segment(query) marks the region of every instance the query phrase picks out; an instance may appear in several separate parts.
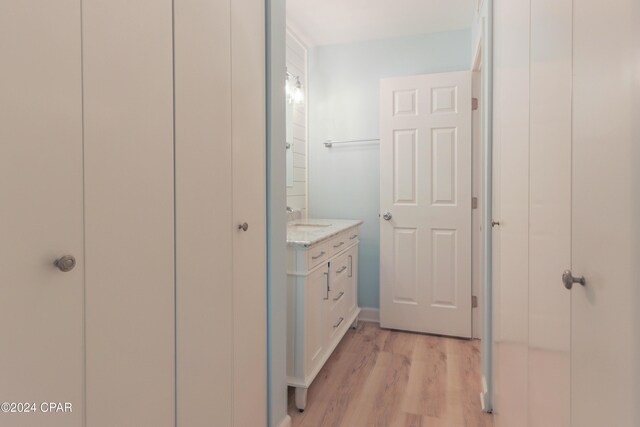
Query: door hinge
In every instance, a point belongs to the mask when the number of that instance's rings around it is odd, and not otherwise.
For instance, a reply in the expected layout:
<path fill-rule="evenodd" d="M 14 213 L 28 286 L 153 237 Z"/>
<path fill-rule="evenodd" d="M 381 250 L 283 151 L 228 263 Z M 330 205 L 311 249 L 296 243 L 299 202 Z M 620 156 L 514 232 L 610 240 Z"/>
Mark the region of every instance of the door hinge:
<path fill-rule="evenodd" d="M 472 296 L 471 298 L 472 304 L 472 308 L 477 308 L 478 306 L 478 301 L 477 296 Z"/>
<path fill-rule="evenodd" d="M 472 197 L 472 209 L 477 209 L 478 207 L 478 198 L 476 197 Z"/>
<path fill-rule="evenodd" d="M 474 98 L 476 97 L 472 98 L 472 110 L 474 111 L 478 109 L 479 107 L 479 103 L 478 98 Z"/>

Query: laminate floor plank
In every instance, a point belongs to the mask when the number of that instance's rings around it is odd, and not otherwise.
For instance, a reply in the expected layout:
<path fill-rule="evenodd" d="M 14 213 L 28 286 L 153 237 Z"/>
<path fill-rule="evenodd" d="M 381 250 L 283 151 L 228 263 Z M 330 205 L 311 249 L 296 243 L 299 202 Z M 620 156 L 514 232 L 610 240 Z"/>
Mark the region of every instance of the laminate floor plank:
<path fill-rule="evenodd" d="M 480 387 L 480 361 L 479 342 L 381 329 L 376 323 L 360 322 L 357 329 L 350 329 L 309 388 L 306 411 L 300 413 L 295 406 L 293 388 L 289 393 L 289 412 L 294 427 L 493 427 L 492 416 L 481 411 L 479 399 Z"/>

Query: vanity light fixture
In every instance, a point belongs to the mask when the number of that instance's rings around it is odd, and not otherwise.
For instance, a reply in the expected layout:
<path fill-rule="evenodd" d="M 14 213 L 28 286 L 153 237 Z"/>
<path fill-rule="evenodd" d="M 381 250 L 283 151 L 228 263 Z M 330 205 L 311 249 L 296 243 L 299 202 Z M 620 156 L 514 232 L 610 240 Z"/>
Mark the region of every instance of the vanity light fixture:
<path fill-rule="evenodd" d="M 286 74 L 286 95 L 288 103 L 300 104 L 304 102 L 304 94 L 300 80 L 300 76 L 296 76 L 291 73 L 287 71 Z"/>

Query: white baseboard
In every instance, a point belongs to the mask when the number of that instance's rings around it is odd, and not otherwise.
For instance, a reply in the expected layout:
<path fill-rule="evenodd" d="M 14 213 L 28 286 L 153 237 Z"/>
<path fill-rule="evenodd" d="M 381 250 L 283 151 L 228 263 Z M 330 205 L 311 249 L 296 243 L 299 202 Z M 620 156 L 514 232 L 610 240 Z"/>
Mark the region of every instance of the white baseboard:
<path fill-rule="evenodd" d="M 291 427 L 292 425 L 292 421 L 290 416 L 288 415 L 286 415 L 286 416 L 280 423 L 278 427 Z"/>
<path fill-rule="evenodd" d="M 379 309 L 377 308 L 373 308 L 361 307 L 361 311 L 359 316 L 358 319 L 359 321 L 379 323 L 380 319 Z"/>

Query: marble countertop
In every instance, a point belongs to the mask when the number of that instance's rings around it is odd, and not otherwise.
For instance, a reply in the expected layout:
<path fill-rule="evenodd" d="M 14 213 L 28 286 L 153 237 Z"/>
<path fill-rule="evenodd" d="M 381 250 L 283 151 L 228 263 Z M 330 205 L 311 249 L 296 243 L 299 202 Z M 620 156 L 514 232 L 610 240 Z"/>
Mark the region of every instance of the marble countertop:
<path fill-rule="evenodd" d="M 363 224 L 362 220 L 326 219 L 307 218 L 309 219 L 291 221 L 287 225 L 287 244 L 307 247 L 311 245 L 325 240 L 336 235 L 345 230 Z M 322 227 L 304 229 L 305 225 L 327 225 Z M 296 229 L 297 223 L 301 229 Z"/>

